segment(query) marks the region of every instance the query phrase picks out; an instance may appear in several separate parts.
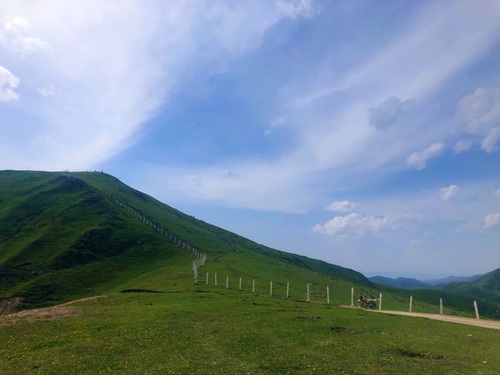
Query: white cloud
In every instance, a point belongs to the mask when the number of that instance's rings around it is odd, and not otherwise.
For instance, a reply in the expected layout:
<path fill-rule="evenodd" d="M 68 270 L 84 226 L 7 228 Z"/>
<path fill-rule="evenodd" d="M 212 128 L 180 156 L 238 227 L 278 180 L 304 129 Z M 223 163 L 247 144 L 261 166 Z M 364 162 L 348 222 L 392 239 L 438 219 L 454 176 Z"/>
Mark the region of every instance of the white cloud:
<path fill-rule="evenodd" d="M 323 225 L 317 224 L 312 229 L 313 232 L 337 236 L 356 237 L 370 236 L 402 229 L 411 230 L 416 230 L 424 220 L 424 216 L 420 214 L 410 213 L 390 217 L 388 216 L 367 216 L 356 213 L 351 213 L 345 216 L 336 216 Z"/>
<path fill-rule="evenodd" d="M 20 84 L 20 79 L 14 75 L 8 70 L 4 67 L 0 65 L 0 101 L 6 101 L 15 100 L 19 98 L 18 94 L 13 90 Z"/>
<path fill-rule="evenodd" d="M 485 152 L 490 153 L 494 152 L 497 148 L 497 144 L 500 139 L 500 126 L 499 126 L 492 128 L 488 133 L 482 142 L 481 147 Z"/>
<path fill-rule="evenodd" d="M 366 234 L 372 234 L 380 232 L 383 228 L 387 226 L 388 221 L 385 217 L 363 216 L 357 213 L 351 213 L 345 216 L 336 216 L 323 225 L 317 224 L 311 229 L 316 233 L 322 233 L 330 235 L 349 236 L 362 236 Z"/>
<path fill-rule="evenodd" d="M 3 23 L 0 23 L 0 45 L 1 45 L 10 50 L 24 54 L 28 54 L 40 50 L 51 50 L 52 46 L 46 41 L 35 36 L 31 32 L 31 25 L 26 17 L 6 17 Z"/>
<path fill-rule="evenodd" d="M 317 10 L 314 4 L 314 0 L 289 0 L 287 1 L 281 0 L 276 1 L 276 6 L 280 15 L 280 16 L 284 16 L 292 19 L 296 19 L 305 17 L 309 17 L 314 14 Z"/>
<path fill-rule="evenodd" d="M 259 46 L 266 31 L 283 17 L 294 18 L 307 15 L 307 9 L 311 2 L 294 2 L 288 13 L 279 9 L 274 2 L 246 2 L 237 8 L 224 1 L 181 2 L 143 1 L 127 0 L 119 4 L 93 0 L 74 2 L 48 0 L 43 2 L 8 1 L 2 4 L 2 14 L 15 15 L 0 19 L 0 44 L 2 56 L 16 66 L 16 73 L 23 78 L 23 90 L 27 92 L 28 102 L 16 109 L 37 118 L 29 124 L 24 124 L 26 139 L 51 139 L 55 142 L 50 147 L 44 142 L 25 144 L 13 142 L 6 133 L 0 143 L 0 148 L 12 149 L 11 159 L 0 159 L 0 168 L 64 169 L 68 168 L 77 169 L 91 168 L 129 147 L 135 141 L 137 133 L 166 101 L 172 93 L 172 88 L 186 81 L 200 69 L 209 74 L 223 70 L 228 61 Z M 19 79 L 2 67 L 0 71 L 0 100 L 11 100 L 19 98 L 13 89 L 19 84 Z M 51 101 L 41 99 L 52 95 Z M 63 91 L 65 95 L 53 95 Z"/>
<path fill-rule="evenodd" d="M 352 202 L 346 201 L 340 201 L 338 202 L 334 202 L 328 206 L 323 209 L 327 211 L 342 212 L 349 212 L 353 210 L 357 205 L 357 204 Z"/>
<path fill-rule="evenodd" d="M 459 188 L 457 185 L 450 185 L 449 187 L 443 188 L 440 191 L 440 193 L 441 199 L 446 200 L 450 199 L 453 196 L 458 192 Z"/>
<path fill-rule="evenodd" d="M 456 153 L 458 153 L 469 150 L 472 146 L 473 145 L 473 141 L 471 140 L 460 140 L 458 141 L 457 141 L 454 147 L 455 154 Z"/>
<path fill-rule="evenodd" d="M 435 157 L 440 155 L 444 150 L 444 144 L 440 143 L 433 143 L 430 147 L 420 152 L 415 152 L 409 155 L 406 160 L 406 164 L 417 169 L 424 169 L 427 165 L 428 160 Z"/>
<path fill-rule="evenodd" d="M 42 88 L 38 89 L 38 93 L 42 96 L 45 97 L 52 96 L 59 92 L 59 91 L 54 85 L 50 84 L 49 85 L 49 86 L 45 88 Z"/>
<path fill-rule="evenodd" d="M 499 226 L 500 224 L 500 213 L 494 213 L 496 214 L 491 214 L 487 215 L 484 219 L 484 224 L 486 229 L 488 229 Z"/>
<path fill-rule="evenodd" d="M 486 134 L 495 126 L 500 122 L 500 88 L 486 88 L 478 87 L 473 94 L 463 97 L 458 105 L 459 115 L 466 121 L 469 131 L 475 134 Z"/>

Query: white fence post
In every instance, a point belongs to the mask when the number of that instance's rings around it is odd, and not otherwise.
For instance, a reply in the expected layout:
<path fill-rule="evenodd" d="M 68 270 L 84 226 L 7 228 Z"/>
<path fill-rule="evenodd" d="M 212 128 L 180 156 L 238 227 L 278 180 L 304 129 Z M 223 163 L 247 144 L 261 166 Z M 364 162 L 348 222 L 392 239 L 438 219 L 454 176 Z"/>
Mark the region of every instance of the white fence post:
<path fill-rule="evenodd" d="M 310 285 L 311 284 L 307 283 L 307 296 L 306 296 L 308 303 L 310 300 Z"/>
<path fill-rule="evenodd" d="M 379 311 L 383 310 L 382 309 L 382 293 L 380 293 L 379 296 Z"/>
<path fill-rule="evenodd" d="M 327 288 L 327 304 L 330 304 L 330 295 L 329 286 L 325 287 Z"/>
<path fill-rule="evenodd" d="M 478 301 L 474 300 L 474 307 L 477 321 L 478 320 L 480 319 L 478 308 L 477 302 Z"/>
<path fill-rule="evenodd" d="M 444 299 L 440 298 L 440 309 L 439 311 L 441 312 L 439 312 L 442 316 L 443 312 L 443 300 Z"/>
<path fill-rule="evenodd" d="M 351 290 L 351 306 L 354 306 L 354 287 L 352 287 Z"/>
<path fill-rule="evenodd" d="M 287 282 L 286 297 L 287 298 L 289 298 L 289 282 Z"/>
<path fill-rule="evenodd" d="M 412 308 L 413 296 L 410 296 L 409 309 L 410 314 L 412 312 Z"/>

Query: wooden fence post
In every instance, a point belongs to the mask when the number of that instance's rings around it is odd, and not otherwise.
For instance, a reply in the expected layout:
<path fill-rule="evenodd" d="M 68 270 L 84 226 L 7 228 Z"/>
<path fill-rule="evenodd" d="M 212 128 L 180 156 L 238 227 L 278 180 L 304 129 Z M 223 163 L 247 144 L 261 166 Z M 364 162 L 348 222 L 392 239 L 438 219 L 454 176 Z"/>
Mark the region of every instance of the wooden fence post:
<path fill-rule="evenodd" d="M 412 308 L 413 296 L 410 296 L 409 309 L 410 314 L 412 312 Z"/>
<path fill-rule="evenodd" d="M 311 284 L 307 283 L 307 293 L 306 291 L 307 295 L 307 300 L 309 303 L 310 299 L 310 285 Z"/>
<path fill-rule="evenodd" d="M 226 276 L 226 289 L 230 288 L 229 287 L 229 276 Z"/>
<path fill-rule="evenodd" d="M 270 296 L 272 296 L 273 292 L 272 288 L 273 284 L 272 280 L 271 282 L 270 280 Z"/>
<path fill-rule="evenodd" d="M 289 282 L 287 282 L 286 297 L 287 298 L 289 298 Z"/>
<path fill-rule="evenodd" d="M 330 304 L 330 295 L 329 286 L 325 287 L 327 288 L 327 304 Z"/>
<path fill-rule="evenodd" d="M 352 287 L 351 290 L 351 306 L 354 306 L 354 287 Z"/>
<path fill-rule="evenodd" d="M 478 320 L 480 319 L 478 308 L 477 302 L 478 301 L 474 300 L 474 307 L 477 321 Z"/>
<path fill-rule="evenodd" d="M 252 292 L 254 295 L 255 291 L 255 279 L 253 279 L 252 284 Z"/>
<path fill-rule="evenodd" d="M 382 293 L 380 293 L 379 296 L 379 311 L 383 310 L 382 309 Z"/>
<path fill-rule="evenodd" d="M 214 283 L 216 287 L 217 285 L 217 273 L 215 273 L 214 276 Z"/>
<path fill-rule="evenodd" d="M 439 311 L 441 312 L 439 312 L 442 316 L 443 312 L 443 300 L 444 299 L 440 298 L 440 305 L 439 309 L 440 309 Z"/>
<path fill-rule="evenodd" d="M 206 285 L 208 285 L 209 281 L 209 274 L 207 271 L 206 276 Z"/>
<path fill-rule="evenodd" d="M 242 279 L 240 276 L 239 281 L 239 290 L 243 289 L 242 288 Z"/>

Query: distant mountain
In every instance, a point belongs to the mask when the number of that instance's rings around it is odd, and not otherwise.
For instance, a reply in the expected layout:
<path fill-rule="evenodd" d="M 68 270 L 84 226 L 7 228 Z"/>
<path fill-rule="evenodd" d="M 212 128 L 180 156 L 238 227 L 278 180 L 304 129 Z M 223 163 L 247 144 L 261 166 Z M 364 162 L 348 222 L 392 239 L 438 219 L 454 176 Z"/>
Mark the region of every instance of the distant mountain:
<path fill-rule="evenodd" d="M 416 288 L 428 288 L 431 286 L 417 279 L 400 277 L 396 279 L 389 278 L 380 276 L 374 276 L 374 277 L 367 278 L 372 282 L 392 287 L 409 289 Z"/>
<path fill-rule="evenodd" d="M 447 285 L 443 288 L 446 291 L 458 293 L 475 298 L 481 299 L 496 304 L 500 304 L 500 268 L 490 272 L 471 282 L 454 282 Z"/>
<path fill-rule="evenodd" d="M 476 275 L 468 277 L 462 276 L 450 276 L 445 278 L 439 279 L 424 280 L 423 282 L 433 287 L 442 287 L 450 283 L 455 282 L 471 282 L 476 280 L 483 276 L 483 274 L 479 275 Z"/>

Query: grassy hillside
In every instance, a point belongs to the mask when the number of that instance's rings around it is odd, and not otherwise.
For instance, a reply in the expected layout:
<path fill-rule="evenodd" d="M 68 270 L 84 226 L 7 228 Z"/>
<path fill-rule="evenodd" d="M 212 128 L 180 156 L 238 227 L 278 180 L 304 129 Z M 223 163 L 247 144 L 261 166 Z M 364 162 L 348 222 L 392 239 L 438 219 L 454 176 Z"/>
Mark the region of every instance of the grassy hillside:
<path fill-rule="evenodd" d="M 325 301 L 326 287 L 330 287 L 332 304 L 350 304 L 351 287 L 355 287 L 355 295 L 365 292 L 377 297 L 380 291 L 384 292 L 384 309 L 407 309 L 407 296 L 404 291 L 372 284 L 359 272 L 305 257 L 268 248 L 230 232 L 196 219 L 125 185 L 115 178 L 103 173 L 32 172 L 2 171 L 0 177 L 0 298 L 22 297 L 25 307 L 43 306 L 98 294 L 119 292 L 125 289 L 144 289 L 168 292 L 190 291 L 194 288 L 192 264 L 195 257 L 183 247 L 195 248 L 207 256 L 207 262 L 199 271 L 200 282 L 204 282 L 208 273 L 210 283 L 214 283 L 216 273 L 220 285 L 228 280 L 233 286 L 240 281 L 246 289 L 255 280 L 257 293 L 268 294 L 273 281 L 273 295 L 285 296 L 288 282 L 290 297 L 305 299 L 308 283 L 312 300 Z M 473 315 L 472 298 L 447 298 L 447 312 Z M 435 312 L 439 298 L 423 294 L 420 299 L 415 299 L 415 311 Z M 496 308 L 484 309 L 486 316 L 499 316 Z M 176 240 L 172 241 L 165 233 L 173 234 Z"/>
<path fill-rule="evenodd" d="M 443 289 L 451 292 L 458 293 L 491 302 L 492 303 L 500 304 L 500 268 L 495 270 L 484 275 L 478 279 L 471 282 L 456 282 L 446 285 Z"/>
<path fill-rule="evenodd" d="M 59 173 L 2 171 L 0 175 L 0 298 L 18 296 L 23 298 L 26 307 L 46 305 L 117 289 L 135 286 L 138 276 L 145 280 L 168 265 L 178 265 L 174 272 L 179 272 L 192 281 L 192 254 L 187 254 L 170 240 L 153 229 L 150 225 L 175 234 L 177 239 L 206 253 L 210 260 L 205 270 L 235 277 L 246 276 L 268 281 L 272 276 L 292 282 L 292 291 L 303 294 L 305 282 L 324 282 L 328 276 L 350 284 L 370 286 L 369 281 L 360 273 L 312 259 L 267 248 L 234 234 L 191 217 L 123 184 L 119 180 L 102 173 Z M 141 219 L 131 214 L 130 207 L 140 214 Z M 168 290 L 169 285 L 162 285 L 161 290 Z"/>

